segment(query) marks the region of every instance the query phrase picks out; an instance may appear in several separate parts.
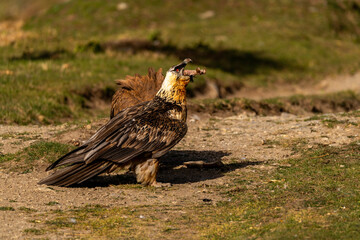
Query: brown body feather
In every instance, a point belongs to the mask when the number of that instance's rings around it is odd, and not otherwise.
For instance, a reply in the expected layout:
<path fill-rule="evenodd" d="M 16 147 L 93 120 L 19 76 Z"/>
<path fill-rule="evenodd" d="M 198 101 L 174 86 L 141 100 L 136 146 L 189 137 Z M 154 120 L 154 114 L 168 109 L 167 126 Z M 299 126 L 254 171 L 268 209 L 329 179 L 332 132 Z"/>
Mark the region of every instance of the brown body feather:
<path fill-rule="evenodd" d="M 165 154 L 183 138 L 187 132 L 186 117 L 186 85 L 190 82 L 190 77 L 183 74 L 183 68 L 190 60 L 186 59 L 183 63 L 175 66 L 168 71 L 165 80 L 161 73 L 161 69 L 157 72 L 149 68 L 149 75 L 144 78 L 137 75 L 133 78 L 128 77 L 126 81 L 119 81 L 122 90 L 127 91 L 119 91 L 113 99 L 112 112 L 112 118 L 103 126 L 87 141 L 81 146 L 65 155 L 49 166 L 47 171 L 61 166 L 65 166 L 39 182 L 39 184 L 66 186 L 81 183 L 104 172 L 110 172 L 119 167 L 128 167 L 136 173 L 137 180 L 143 184 L 157 186 L 156 177 L 159 165 L 157 159 Z M 155 95 L 159 82 L 163 82 L 159 91 Z M 152 101 L 143 101 L 151 97 Z M 151 89 L 147 93 L 146 89 Z"/>
<path fill-rule="evenodd" d="M 113 96 L 112 100 L 110 118 L 114 117 L 117 113 L 126 108 L 136 105 L 145 101 L 149 101 L 153 99 L 160 88 L 165 78 L 162 73 L 161 67 L 157 72 L 152 68 L 148 68 L 148 75 L 144 76 L 141 76 L 137 74 L 134 76 L 126 76 L 126 78 L 122 80 L 116 80 L 116 83 L 120 86 Z"/>

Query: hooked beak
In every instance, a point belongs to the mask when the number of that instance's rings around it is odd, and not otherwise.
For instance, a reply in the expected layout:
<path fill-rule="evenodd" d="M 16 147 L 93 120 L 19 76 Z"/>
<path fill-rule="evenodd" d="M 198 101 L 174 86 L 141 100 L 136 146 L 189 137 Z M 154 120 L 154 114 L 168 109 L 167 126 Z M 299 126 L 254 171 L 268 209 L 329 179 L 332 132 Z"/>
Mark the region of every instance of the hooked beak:
<path fill-rule="evenodd" d="M 207 74 L 205 69 L 196 68 L 196 70 L 184 70 L 184 69 L 188 63 L 192 62 L 192 60 L 190 58 L 186 58 L 179 64 L 172 67 L 169 71 L 174 71 L 183 76 L 187 76 L 189 77 L 191 82 L 193 81 L 194 76 L 199 75 Z"/>
<path fill-rule="evenodd" d="M 176 71 L 176 72 L 183 73 L 185 66 L 189 63 L 193 61 L 189 58 L 187 58 L 183 60 L 184 61 L 179 64 L 172 67 L 172 69 Z"/>

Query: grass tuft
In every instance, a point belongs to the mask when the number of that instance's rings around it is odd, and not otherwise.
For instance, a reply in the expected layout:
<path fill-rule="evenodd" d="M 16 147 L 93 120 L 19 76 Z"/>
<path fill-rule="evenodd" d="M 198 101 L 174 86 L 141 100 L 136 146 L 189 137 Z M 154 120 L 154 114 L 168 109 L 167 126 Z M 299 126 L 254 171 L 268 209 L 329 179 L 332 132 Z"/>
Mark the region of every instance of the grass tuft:
<path fill-rule="evenodd" d="M 35 165 L 42 161 L 49 163 L 51 163 L 75 147 L 71 145 L 58 143 L 56 142 L 39 141 L 32 144 L 28 147 L 15 154 L 10 154 L 0 155 L 0 164 L 9 164 L 10 171 L 15 171 L 24 173 L 28 173 L 32 171 Z M 11 164 L 15 162 L 17 164 Z"/>
<path fill-rule="evenodd" d="M 44 234 L 44 230 L 33 228 L 28 228 L 24 230 L 24 233 L 29 234 L 37 235 L 41 235 Z"/>
<path fill-rule="evenodd" d="M 0 206 L 0 211 L 14 211 L 16 210 L 12 207 L 6 206 Z"/>

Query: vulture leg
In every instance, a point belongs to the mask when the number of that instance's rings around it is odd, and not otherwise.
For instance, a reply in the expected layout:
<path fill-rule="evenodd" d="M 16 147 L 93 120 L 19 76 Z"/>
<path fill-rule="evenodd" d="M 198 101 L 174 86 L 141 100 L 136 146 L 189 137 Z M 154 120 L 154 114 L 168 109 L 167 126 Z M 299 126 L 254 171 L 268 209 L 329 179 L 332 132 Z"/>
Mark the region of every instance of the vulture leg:
<path fill-rule="evenodd" d="M 147 161 L 143 162 L 140 163 L 136 165 L 134 171 L 136 175 L 137 181 L 138 182 L 143 184 L 146 185 L 157 187 L 170 186 L 170 184 L 165 184 L 159 183 L 156 181 L 156 177 L 159 167 L 159 161 L 156 159 L 148 159 Z"/>

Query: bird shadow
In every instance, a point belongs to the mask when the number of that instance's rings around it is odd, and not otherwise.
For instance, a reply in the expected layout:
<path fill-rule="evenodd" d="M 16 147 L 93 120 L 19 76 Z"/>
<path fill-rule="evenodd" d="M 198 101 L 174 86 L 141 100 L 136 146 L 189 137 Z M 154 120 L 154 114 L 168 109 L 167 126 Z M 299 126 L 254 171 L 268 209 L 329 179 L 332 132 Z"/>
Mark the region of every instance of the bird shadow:
<path fill-rule="evenodd" d="M 208 150 L 204 151 L 184 150 L 175 150 L 170 152 L 162 158 L 162 164 L 158 176 L 157 180 L 160 182 L 168 182 L 172 184 L 176 184 L 191 183 L 214 179 L 224 176 L 225 173 L 231 172 L 237 169 L 245 167 L 251 165 L 257 165 L 262 162 L 256 161 L 245 161 L 230 163 L 229 164 L 215 165 L 212 167 L 203 167 L 199 166 L 193 167 L 185 167 L 184 163 L 191 161 L 202 161 L 205 163 L 217 162 L 221 162 L 222 158 L 231 155 L 229 152 L 219 151 L 212 151 Z"/>
<path fill-rule="evenodd" d="M 160 160 L 161 165 L 157 177 L 158 182 L 176 184 L 193 183 L 222 177 L 226 173 L 231 172 L 237 169 L 252 165 L 257 165 L 262 163 L 259 161 L 245 161 L 214 166 L 205 168 L 201 167 L 191 168 L 184 165 L 185 162 L 193 161 L 214 162 L 221 161 L 222 158 L 231 154 L 223 151 L 212 151 L 208 150 L 204 151 L 184 150 L 173 150 L 163 156 Z M 101 175 L 93 178 L 81 184 L 75 185 L 72 187 L 82 187 L 86 188 L 103 187 L 107 187 L 111 185 L 136 184 L 136 179 L 133 173 L 128 173 L 112 175 Z"/>

